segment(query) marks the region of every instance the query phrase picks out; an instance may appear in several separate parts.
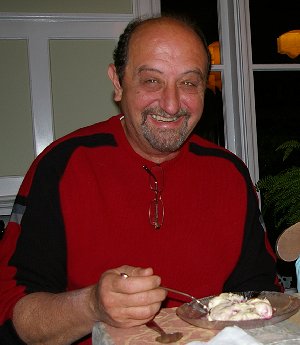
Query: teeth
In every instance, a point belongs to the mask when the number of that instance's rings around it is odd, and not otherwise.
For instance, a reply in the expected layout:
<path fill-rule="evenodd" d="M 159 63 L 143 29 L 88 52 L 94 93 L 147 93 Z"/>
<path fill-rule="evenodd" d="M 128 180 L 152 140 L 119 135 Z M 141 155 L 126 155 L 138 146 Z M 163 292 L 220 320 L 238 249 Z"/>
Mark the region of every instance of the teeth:
<path fill-rule="evenodd" d="M 154 119 L 161 122 L 173 122 L 177 120 L 178 118 L 176 117 L 172 118 L 168 118 L 157 115 L 151 115 L 153 119 Z"/>

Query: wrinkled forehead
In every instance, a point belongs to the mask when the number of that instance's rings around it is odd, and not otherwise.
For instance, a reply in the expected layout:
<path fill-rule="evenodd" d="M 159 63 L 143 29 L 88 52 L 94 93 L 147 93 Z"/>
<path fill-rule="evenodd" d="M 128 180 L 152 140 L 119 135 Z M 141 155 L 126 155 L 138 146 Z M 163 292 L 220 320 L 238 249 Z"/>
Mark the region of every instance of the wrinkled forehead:
<path fill-rule="evenodd" d="M 158 58 L 162 60 L 166 57 L 166 59 L 180 58 L 181 63 L 186 61 L 198 63 L 202 65 L 202 70 L 205 74 L 207 70 L 208 59 L 206 50 L 204 44 L 198 34 L 190 27 L 186 24 L 173 18 L 156 18 L 142 23 L 133 33 L 129 43 L 128 63 L 142 59 Z"/>
<path fill-rule="evenodd" d="M 183 39 L 202 47 L 204 46 L 202 41 L 198 34 L 187 24 L 181 21 L 174 18 L 153 18 L 142 23 L 136 28 L 132 35 L 130 43 L 136 43 L 136 41 L 145 40 L 144 43 L 145 44 L 150 40 L 155 40 L 161 37 L 167 37 L 169 41 Z"/>

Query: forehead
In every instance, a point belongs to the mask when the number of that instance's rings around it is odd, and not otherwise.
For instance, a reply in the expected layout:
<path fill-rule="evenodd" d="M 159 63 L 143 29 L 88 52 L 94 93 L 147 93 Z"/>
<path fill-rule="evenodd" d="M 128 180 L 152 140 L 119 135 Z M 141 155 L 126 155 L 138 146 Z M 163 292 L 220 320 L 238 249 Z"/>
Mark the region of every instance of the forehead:
<path fill-rule="evenodd" d="M 156 33 L 180 33 L 184 34 L 185 33 L 190 36 L 194 36 L 197 40 L 201 41 L 200 37 L 197 34 L 189 25 L 180 20 L 174 18 L 168 17 L 164 17 L 160 18 L 156 18 L 144 21 L 134 30 L 133 36 L 137 35 L 148 34 L 152 35 Z"/>
<path fill-rule="evenodd" d="M 138 60 L 161 61 L 172 63 L 180 62 L 182 64 L 187 63 L 201 65 L 205 69 L 207 62 L 207 54 L 203 43 L 197 33 L 187 25 L 177 20 L 170 18 L 161 18 L 145 22 L 134 31 L 130 40 L 129 45 L 128 64 L 140 61 Z"/>

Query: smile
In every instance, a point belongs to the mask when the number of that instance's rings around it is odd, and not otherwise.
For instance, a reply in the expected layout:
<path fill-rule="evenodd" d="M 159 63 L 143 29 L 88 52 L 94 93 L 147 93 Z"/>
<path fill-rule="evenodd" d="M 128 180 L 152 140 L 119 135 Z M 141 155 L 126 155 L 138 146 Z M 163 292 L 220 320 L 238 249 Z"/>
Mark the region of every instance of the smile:
<path fill-rule="evenodd" d="M 157 115 L 153 115 L 155 114 L 151 115 L 151 117 L 157 121 L 162 122 L 173 122 L 177 121 L 179 117 L 174 117 L 170 118 L 164 117 Z"/>

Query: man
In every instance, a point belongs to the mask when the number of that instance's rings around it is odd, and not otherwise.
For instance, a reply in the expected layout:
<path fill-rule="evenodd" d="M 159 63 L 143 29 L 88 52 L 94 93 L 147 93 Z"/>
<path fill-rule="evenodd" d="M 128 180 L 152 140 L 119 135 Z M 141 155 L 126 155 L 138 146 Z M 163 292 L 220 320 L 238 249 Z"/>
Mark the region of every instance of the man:
<path fill-rule="evenodd" d="M 177 306 L 183 301 L 166 293 L 160 284 L 188 292 L 198 297 L 217 294 L 222 291 L 277 290 L 274 256 L 269 247 L 261 222 L 256 194 L 245 165 L 231 153 L 192 134 L 194 127 L 201 118 L 209 65 L 209 54 L 203 36 L 190 25 L 178 19 L 163 17 L 130 23 L 121 37 L 114 53 L 114 65 L 109 66 L 108 73 L 114 87 L 115 101 L 119 102 L 122 113 L 106 121 L 77 131 L 51 144 L 36 160 L 28 172 L 17 196 L 12 216 L 2 243 L 0 305 L 3 338 L 19 337 L 29 344 L 69 344 L 78 340 L 83 344 L 91 344 L 90 333 L 95 322 L 100 320 L 116 327 L 130 327 L 142 324 L 153 318 L 162 306 Z M 10 340 L 12 344 L 17 344 L 17 340 Z"/>

